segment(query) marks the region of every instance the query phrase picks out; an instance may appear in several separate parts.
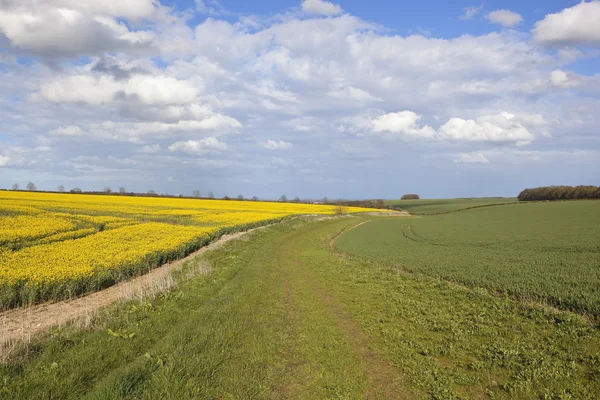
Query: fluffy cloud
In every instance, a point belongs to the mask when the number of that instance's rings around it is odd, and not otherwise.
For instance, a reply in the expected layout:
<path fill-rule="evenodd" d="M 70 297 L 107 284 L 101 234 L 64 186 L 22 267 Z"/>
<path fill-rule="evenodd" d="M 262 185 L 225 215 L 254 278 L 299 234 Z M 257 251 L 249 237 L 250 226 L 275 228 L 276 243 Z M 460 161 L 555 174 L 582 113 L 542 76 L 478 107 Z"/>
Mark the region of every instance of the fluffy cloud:
<path fill-rule="evenodd" d="M 268 139 L 270 140 L 268 140 L 262 144 L 263 147 L 270 150 L 284 150 L 289 149 L 293 147 L 293 144 L 288 142 L 279 140 L 279 141 Z"/>
<path fill-rule="evenodd" d="M 149 154 L 155 154 L 160 152 L 162 150 L 161 149 L 160 145 L 156 144 L 151 144 L 153 145 L 146 145 L 138 149 L 139 154 L 140 153 Z"/>
<path fill-rule="evenodd" d="M 208 137 L 201 140 L 190 140 L 186 141 L 176 142 L 169 146 L 169 151 L 174 152 L 183 152 L 192 155 L 199 155 L 204 154 L 209 152 L 222 151 L 227 150 L 228 148 L 227 144 L 219 140 L 214 137 Z"/>
<path fill-rule="evenodd" d="M 411 111 L 400 111 L 402 112 L 390 113 L 379 116 L 372 120 L 372 132 L 389 133 L 406 137 L 419 138 L 432 138 L 435 134 L 435 130 L 427 125 L 422 127 L 418 125 L 418 122 L 423 116 Z"/>
<path fill-rule="evenodd" d="M 555 70 L 551 72 L 550 80 L 553 86 L 561 88 L 568 88 L 578 86 L 579 84 L 578 80 L 574 79 L 565 72 L 561 70 Z"/>
<path fill-rule="evenodd" d="M 521 15 L 515 12 L 509 11 L 511 10 L 502 9 L 493 11 L 486 15 L 486 19 L 493 23 L 499 24 L 505 27 L 511 28 L 519 24 L 523 19 Z"/>
<path fill-rule="evenodd" d="M 111 0 L 106 2 L 66 0 L 53 0 L 41 2 L 30 0 L 19 1 L 7 0 L 0 9 L 0 32 L 8 38 L 12 47 L 29 52 L 50 57 L 71 56 L 100 53 L 105 51 L 142 49 L 151 46 L 155 36 L 153 32 L 145 30 L 132 31 L 118 18 L 133 19 L 148 17 L 155 11 L 152 0 L 138 0 L 130 2 Z"/>
<path fill-rule="evenodd" d="M 0 167 L 4 167 L 9 165 L 10 159 L 8 156 L 0 156 Z"/>
<path fill-rule="evenodd" d="M 534 136 L 525 125 L 540 127 L 545 127 L 547 123 L 543 116 L 538 114 L 524 114 L 522 118 L 503 111 L 497 115 L 481 116 L 475 120 L 471 119 L 466 120 L 458 117 L 451 118 L 437 130 L 427 125 L 421 126 L 417 123 L 423 116 L 411 111 L 400 111 L 402 112 L 384 114 L 373 119 L 371 131 L 377 133 L 388 133 L 384 136 L 398 136 L 416 139 L 442 141 L 468 142 L 513 143 L 519 145 L 528 145 L 534 140 Z"/>
<path fill-rule="evenodd" d="M 467 120 L 454 117 L 439 128 L 438 135 L 439 138 L 447 140 L 473 142 L 482 142 L 515 143 L 518 145 L 526 145 L 531 143 L 534 139 L 534 135 L 512 114 L 505 112 L 499 113 L 501 114 L 480 117 L 475 120 L 471 119 Z"/>
<path fill-rule="evenodd" d="M 42 85 L 36 97 L 58 103 L 83 103 L 95 105 L 119 102 L 123 100 L 132 100 L 147 105 L 187 104 L 193 102 L 197 96 L 197 90 L 189 83 L 167 76 L 136 75 L 125 81 L 117 80 L 112 76 L 104 75 L 74 75 L 59 77 Z"/>
<path fill-rule="evenodd" d="M 31 180 L 48 179 L 48 175 L 82 177 L 78 186 L 111 184 L 109 179 L 121 179 L 124 174 L 110 175 L 112 169 L 127 168 L 133 182 L 126 186 L 133 189 L 142 177 L 156 189 L 185 192 L 184 182 L 195 182 L 196 187 L 208 187 L 216 192 L 230 186 L 243 193 L 246 183 L 258 180 L 289 195 L 297 188 L 284 189 L 288 181 L 297 184 L 299 195 L 359 195 L 370 190 L 359 182 L 371 182 L 379 169 L 397 165 L 398 157 L 427 168 L 424 161 L 443 164 L 444 171 L 459 167 L 452 160 L 478 159 L 479 152 L 496 164 L 509 165 L 512 159 L 497 157 L 492 149 L 511 149 L 516 144 L 530 143 L 529 151 L 597 145 L 600 76 L 577 75 L 568 64 L 593 54 L 583 48 L 548 49 L 516 30 L 504 29 L 486 34 L 469 34 L 470 24 L 463 23 L 463 35 L 440 37 L 400 34 L 343 12 L 336 4 L 319 1 L 304 2 L 304 12 L 295 7 L 270 17 L 228 15 L 212 1 L 202 2 L 209 17 L 189 18 L 193 10 L 175 5 L 170 9 L 153 0 L 105 1 L 47 0 L 29 12 L 41 21 L 40 31 L 28 31 L 6 17 L 0 25 L 0 108 L 0 129 L 3 141 L 21 148 L 8 154 L 0 144 L 0 154 L 10 180 L 21 173 L 18 168 L 40 169 L 39 179 L 31 172 Z M 17 42 L 30 35 L 47 36 L 48 47 L 21 42 L 33 57 L 20 64 Z M 86 21 L 80 32 L 58 18 L 54 28 L 43 18 L 47 14 L 54 18 L 59 9 L 69 10 L 75 21 Z M 21 22 L 25 13 L 19 4 L 31 4 L 35 0 L 1 0 L 3 16 L 12 13 Z M 337 183 L 354 179 L 354 185 L 318 187 L 313 178 L 325 169 Z M 100 22 L 116 27 L 94 37 L 99 43 L 87 43 L 87 32 Z M 148 40 L 136 42 L 118 39 L 121 31 L 125 38 L 147 34 Z M 224 151 L 218 143 L 228 142 L 235 151 Z M 293 141 L 294 151 L 273 152 L 286 147 Z M 481 6 L 468 15 L 482 13 Z M 515 114 L 498 114 L 503 109 Z M 113 159 L 96 155 L 113 154 Z M 62 33 L 64 40 L 53 42 Z"/>
<path fill-rule="evenodd" d="M 481 164 L 489 163 L 489 160 L 481 153 L 460 153 L 453 156 L 454 160 L 452 160 L 456 163 L 483 163 Z"/>
<path fill-rule="evenodd" d="M 339 5 L 329 2 L 322 0 L 304 0 L 301 6 L 303 11 L 308 14 L 322 15 L 329 16 L 333 16 L 341 14 L 343 10 Z"/>
<path fill-rule="evenodd" d="M 595 1 L 587 2 L 584 1 L 572 7 L 563 10 L 557 13 L 546 15 L 544 19 L 536 23 L 532 31 L 534 40 L 545 45 L 554 45 L 558 46 L 563 45 L 596 44 L 600 43 L 600 8 L 600 1 Z"/>

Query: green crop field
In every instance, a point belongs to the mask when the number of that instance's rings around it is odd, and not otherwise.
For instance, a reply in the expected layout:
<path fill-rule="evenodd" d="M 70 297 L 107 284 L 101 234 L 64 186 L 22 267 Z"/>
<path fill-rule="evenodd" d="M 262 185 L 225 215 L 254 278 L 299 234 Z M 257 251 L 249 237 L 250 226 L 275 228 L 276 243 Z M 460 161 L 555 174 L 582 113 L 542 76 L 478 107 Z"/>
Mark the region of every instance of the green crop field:
<path fill-rule="evenodd" d="M 525 204 L 481 208 L 441 215 L 405 219 L 393 218 L 375 219 L 343 235 L 335 244 L 340 251 L 368 259 L 380 260 L 408 271 L 431 275 L 507 294 L 518 299 L 544 302 L 557 307 L 600 316 L 600 201 L 570 201 L 566 202 Z"/>
<path fill-rule="evenodd" d="M 419 215 L 433 214 L 450 212 L 467 209 L 475 207 L 483 207 L 501 204 L 516 203 L 517 198 L 465 198 L 461 199 L 431 199 L 409 200 L 389 200 L 385 201 L 385 206 L 395 206 L 407 211 L 412 214 Z"/>

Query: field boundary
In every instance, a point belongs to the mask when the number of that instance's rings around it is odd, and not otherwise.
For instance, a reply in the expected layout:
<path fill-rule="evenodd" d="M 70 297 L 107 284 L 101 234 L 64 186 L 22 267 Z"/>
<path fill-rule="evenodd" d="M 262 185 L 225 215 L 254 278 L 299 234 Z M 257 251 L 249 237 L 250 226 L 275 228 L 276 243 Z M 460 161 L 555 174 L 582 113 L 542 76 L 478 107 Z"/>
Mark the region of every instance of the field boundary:
<path fill-rule="evenodd" d="M 516 202 L 512 203 L 500 203 L 488 204 L 473 206 L 468 207 L 454 210 L 434 212 L 432 213 L 420 213 L 416 212 L 412 213 L 415 215 L 426 216 L 431 216 L 448 214 L 475 209 L 488 207 L 505 206 L 520 204 L 519 202 Z"/>
<path fill-rule="evenodd" d="M 339 254 L 345 254 L 335 248 L 335 242 L 341 235 L 362 225 L 368 223 L 372 221 L 372 219 L 365 221 L 363 221 L 349 228 L 343 230 L 338 233 L 333 237 L 330 239 L 329 244 L 330 249 Z"/>

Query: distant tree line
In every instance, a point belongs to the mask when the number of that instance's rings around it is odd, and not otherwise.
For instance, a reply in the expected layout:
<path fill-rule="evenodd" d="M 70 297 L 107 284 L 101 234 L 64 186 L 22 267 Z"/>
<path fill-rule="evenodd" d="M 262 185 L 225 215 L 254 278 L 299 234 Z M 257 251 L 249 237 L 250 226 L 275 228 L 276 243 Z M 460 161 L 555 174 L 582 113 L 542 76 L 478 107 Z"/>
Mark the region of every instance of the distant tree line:
<path fill-rule="evenodd" d="M 401 200 L 416 200 L 420 199 L 419 195 L 417 194 L 406 194 L 401 197 Z"/>
<path fill-rule="evenodd" d="M 384 200 L 380 199 L 376 200 L 338 200 L 334 202 L 324 201 L 323 204 L 334 204 L 340 206 L 353 207 L 372 208 L 381 209 L 385 208 Z"/>
<path fill-rule="evenodd" d="M 554 186 L 531 188 L 523 190 L 518 196 L 519 201 L 533 201 L 556 200 L 585 199 L 600 198 L 600 188 L 592 185 L 582 185 L 578 186 Z"/>

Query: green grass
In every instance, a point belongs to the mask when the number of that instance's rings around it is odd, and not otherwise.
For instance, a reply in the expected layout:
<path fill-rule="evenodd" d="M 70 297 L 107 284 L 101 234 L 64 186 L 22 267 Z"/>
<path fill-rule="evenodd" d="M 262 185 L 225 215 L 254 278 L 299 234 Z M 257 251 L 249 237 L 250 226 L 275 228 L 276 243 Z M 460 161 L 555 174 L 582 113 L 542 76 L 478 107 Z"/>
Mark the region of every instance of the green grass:
<path fill-rule="evenodd" d="M 423 215 L 445 213 L 477 207 L 484 207 L 496 205 L 508 204 L 517 202 L 517 198 L 466 198 L 462 199 L 431 199 L 409 200 L 385 200 L 385 206 L 395 206 L 407 211 L 412 214 L 417 215 Z"/>
<path fill-rule="evenodd" d="M 600 391 L 600 332 L 578 315 L 531 306 L 419 274 L 408 274 L 385 263 L 338 254 L 328 247 L 332 236 L 368 218 L 336 218 L 315 223 L 297 219 L 253 233 L 250 241 L 232 242 L 204 256 L 212 266 L 212 274 L 183 282 L 177 289 L 150 302 L 123 304 L 102 315 L 91 329 L 79 330 L 72 327 L 58 330 L 25 348 L 7 364 L 0 366 L 0 397 L 14 399 L 44 398 L 49 399 L 260 399 L 464 398 L 559 398 L 594 399 Z"/>
<path fill-rule="evenodd" d="M 482 208 L 442 215 L 405 219 L 391 218 L 374 220 L 342 236 L 336 244 L 341 251 L 399 266 L 411 272 L 418 272 L 502 292 L 520 299 L 546 302 L 554 306 L 600 316 L 600 201 L 579 201 L 575 202 L 541 203 Z"/>

